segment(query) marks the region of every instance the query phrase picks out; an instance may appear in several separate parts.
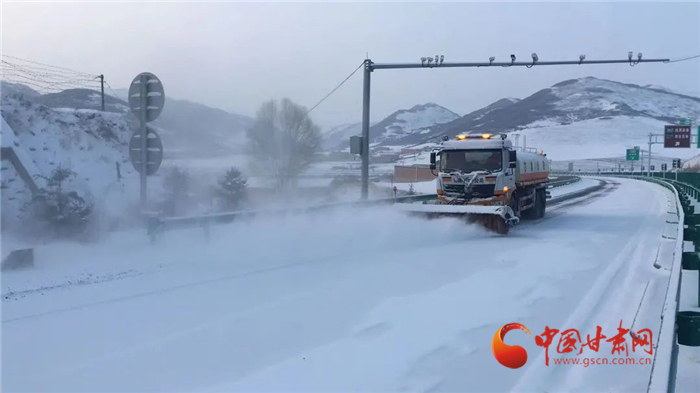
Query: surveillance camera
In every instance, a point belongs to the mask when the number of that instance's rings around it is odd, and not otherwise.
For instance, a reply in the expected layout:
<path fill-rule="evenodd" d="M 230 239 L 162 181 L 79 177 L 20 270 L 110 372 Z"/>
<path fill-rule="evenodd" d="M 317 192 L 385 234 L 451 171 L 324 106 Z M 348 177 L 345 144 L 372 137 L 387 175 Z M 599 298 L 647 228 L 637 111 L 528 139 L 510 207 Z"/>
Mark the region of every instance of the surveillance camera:
<path fill-rule="evenodd" d="M 633 56 L 633 52 L 631 50 L 629 53 L 628 51 L 628 56 L 629 60 L 631 60 Z"/>
<path fill-rule="evenodd" d="M 489 57 L 489 62 L 491 63 L 495 61 L 495 57 L 491 56 L 493 57 Z"/>
<path fill-rule="evenodd" d="M 538 57 L 536 53 L 532 53 L 532 58 L 534 62 L 538 61 Z"/>
<path fill-rule="evenodd" d="M 637 54 L 638 60 L 641 60 L 642 56 L 642 53 L 640 52 Z"/>
<path fill-rule="evenodd" d="M 440 63 L 442 64 L 444 61 L 444 55 L 440 55 Z"/>
<path fill-rule="evenodd" d="M 421 57 L 421 61 L 424 62 L 428 59 L 425 57 Z"/>
<path fill-rule="evenodd" d="M 516 60 L 516 56 L 513 54 L 510 55 L 511 61 L 515 62 L 514 61 Z"/>
<path fill-rule="evenodd" d="M 579 58 L 581 61 L 585 60 L 586 56 L 582 54 L 582 55 L 579 56 Z"/>

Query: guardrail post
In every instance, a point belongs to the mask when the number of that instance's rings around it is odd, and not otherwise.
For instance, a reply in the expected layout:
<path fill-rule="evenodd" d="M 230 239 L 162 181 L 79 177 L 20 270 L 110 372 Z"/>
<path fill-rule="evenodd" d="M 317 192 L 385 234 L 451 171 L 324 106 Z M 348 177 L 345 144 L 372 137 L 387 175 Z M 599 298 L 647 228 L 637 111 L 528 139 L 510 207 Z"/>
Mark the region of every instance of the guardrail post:
<path fill-rule="evenodd" d="M 690 215 L 686 215 L 684 219 L 684 225 L 693 226 L 700 225 L 700 214 L 692 214 Z"/>
<path fill-rule="evenodd" d="M 698 307 L 700 307 L 700 255 L 696 252 L 684 252 L 682 256 L 682 269 L 689 270 L 693 270 L 698 271 Z"/>

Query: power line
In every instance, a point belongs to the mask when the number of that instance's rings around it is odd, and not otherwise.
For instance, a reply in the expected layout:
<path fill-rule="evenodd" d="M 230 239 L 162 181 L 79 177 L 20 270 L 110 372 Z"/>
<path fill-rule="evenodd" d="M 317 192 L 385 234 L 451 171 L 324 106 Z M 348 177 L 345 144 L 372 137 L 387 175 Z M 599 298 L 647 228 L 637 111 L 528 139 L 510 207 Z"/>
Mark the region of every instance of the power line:
<path fill-rule="evenodd" d="M 61 67 L 47 65 L 40 63 L 22 59 L 7 55 L 3 55 L 3 57 L 0 61 L 0 70 L 2 74 L 2 79 L 9 82 L 23 84 L 36 88 L 40 93 L 53 92 L 57 92 L 73 88 L 83 88 L 97 91 L 99 88 L 99 83 L 93 75 Z M 11 59 L 19 59 L 20 62 L 15 61 Z"/>
<path fill-rule="evenodd" d="M 113 97 L 119 99 L 119 97 L 118 95 L 107 81 L 105 78 L 104 82 L 105 84 L 112 93 Z"/>
<path fill-rule="evenodd" d="M 68 71 L 77 74 L 92 77 L 96 77 L 99 75 L 91 74 L 63 67 L 55 66 L 24 59 L 17 57 L 5 54 L 1 56 L 20 61 L 33 64 L 44 67 L 49 67 L 49 69 Z M 33 67 L 36 68 L 41 68 L 39 67 Z"/>
<path fill-rule="evenodd" d="M 310 109 L 306 112 L 306 116 L 307 115 L 317 107 L 337 90 L 359 70 L 365 63 L 364 60 L 359 66 L 338 85 L 332 90 L 324 97 Z"/>
<path fill-rule="evenodd" d="M 689 60 L 693 59 L 698 58 L 700 57 L 700 54 L 696 55 L 684 58 L 673 60 L 668 61 L 668 63 L 680 62 Z"/>

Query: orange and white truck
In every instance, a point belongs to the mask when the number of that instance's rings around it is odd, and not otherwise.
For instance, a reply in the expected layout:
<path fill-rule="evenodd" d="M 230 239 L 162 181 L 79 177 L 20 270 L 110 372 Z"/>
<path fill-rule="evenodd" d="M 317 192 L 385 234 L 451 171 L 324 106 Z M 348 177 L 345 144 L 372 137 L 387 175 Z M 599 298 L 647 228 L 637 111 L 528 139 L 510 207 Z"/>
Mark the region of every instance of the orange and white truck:
<path fill-rule="evenodd" d="M 438 170 L 436 182 L 438 198 L 437 203 L 411 206 L 408 210 L 436 215 L 466 215 L 471 222 L 475 221 L 498 233 L 505 234 L 510 226 L 517 224 L 521 218 L 541 218 L 545 215 L 550 163 L 544 152 L 516 150 L 506 135 L 479 134 L 481 135 L 458 135 L 454 140 L 444 140 L 440 147 L 431 153 L 430 161 L 432 171 Z"/>

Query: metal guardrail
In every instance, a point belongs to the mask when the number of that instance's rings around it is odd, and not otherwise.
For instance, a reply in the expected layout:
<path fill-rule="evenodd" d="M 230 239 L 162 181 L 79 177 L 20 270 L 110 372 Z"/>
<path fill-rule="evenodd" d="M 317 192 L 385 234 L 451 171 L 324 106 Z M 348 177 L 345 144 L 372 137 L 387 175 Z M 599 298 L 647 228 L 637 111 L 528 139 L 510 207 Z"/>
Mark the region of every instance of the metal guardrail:
<path fill-rule="evenodd" d="M 577 176 L 570 175 L 566 175 L 571 178 L 568 178 L 563 180 L 551 181 L 550 182 L 548 186 L 548 188 L 555 188 L 575 183 L 581 180 L 581 178 Z"/>
<path fill-rule="evenodd" d="M 363 207 L 399 203 L 407 203 L 428 201 L 437 199 L 437 194 L 422 194 L 415 195 L 378 199 L 336 203 L 294 208 L 258 210 L 237 211 L 178 217 L 153 217 L 148 220 L 148 234 L 153 242 L 164 232 L 171 229 L 194 227 L 202 227 L 207 234 L 210 225 L 219 224 L 226 224 L 238 220 L 247 219 L 262 216 L 276 216 L 295 215 L 308 213 L 342 207 Z"/>
<path fill-rule="evenodd" d="M 422 194 L 416 195 L 404 196 L 378 199 L 336 203 L 294 208 L 259 210 L 237 211 L 178 217 L 153 217 L 148 220 L 148 234 L 152 242 L 166 231 L 173 229 L 195 227 L 202 227 L 207 235 L 211 225 L 230 223 L 237 220 L 248 219 L 261 216 L 279 216 L 303 214 L 341 207 L 363 207 L 399 203 L 425 202 L 437 199 L 437 194 Z M 552 182 L 548 186 L 552 188 L 570 184 L 580 180 L 577 175 L 570 178 Z"/>
<path fill-rule="evenodd" d="M 691 185 L 671 179 L 664 179 L 653 177 L 628 174 L 603 174 L 595 172 L 577 172 L 577 175 L 589 176 L 625 178 L 646 181 L 658 184 L 669 189 L 674 192 L 678 217 L 678 232 L 670 277 L 661 316 L 661 325 L 648 385 L 647 392 L 674 392 L 677 371 L 678 351 L 676 324 L 676 319 L 679 308 L 681 274 L 683 254 L 683 244 L 685 236 L 686 211 L 692 214 L 693 210 L 687 207 L 687 194 L 700 196 L 700 190 Z M 660 366 L 656 365 L 659 359 Z"/>

